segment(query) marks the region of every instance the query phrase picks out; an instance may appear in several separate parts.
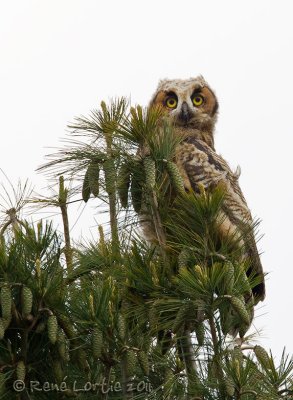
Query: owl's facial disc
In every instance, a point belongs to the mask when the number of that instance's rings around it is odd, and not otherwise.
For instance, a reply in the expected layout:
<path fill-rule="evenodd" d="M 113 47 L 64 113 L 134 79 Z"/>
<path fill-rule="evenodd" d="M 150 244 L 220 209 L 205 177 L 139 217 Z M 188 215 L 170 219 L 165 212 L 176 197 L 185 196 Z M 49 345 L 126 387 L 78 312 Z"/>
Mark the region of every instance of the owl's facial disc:
<path fill-rule="evenodd" d="M 174 121 L 176 125 L 193 129 L 204 129 L 208 125 L 214 125 L 216 119 L 216 115 L 218 107 L 217 99 L 212 91 L 209 87 L 198 84 L 199 82 L 190 84 L 188 80 L 186 85 L 180 81 L 179 82 L 175 81 L 168 81 L 163 85 L 162 89 L 157 92 L 151 104 L 163 106 L 169 115 Z"/>
<path fill-rule="evenodd" d="M 165 92 L 163 103 L 169 113 L 171 117 L 173 117 L 178 125 L 185 126 L 192 125 L 193 127 L 197 124 L 199 115 L 198 111 L 205 111 L 201 109 L 205 102 L 204 97 L 201 93 L 201 88 L 196 88 L 190 95 L 186 94 L 177 95 L 174 91 Z"/>

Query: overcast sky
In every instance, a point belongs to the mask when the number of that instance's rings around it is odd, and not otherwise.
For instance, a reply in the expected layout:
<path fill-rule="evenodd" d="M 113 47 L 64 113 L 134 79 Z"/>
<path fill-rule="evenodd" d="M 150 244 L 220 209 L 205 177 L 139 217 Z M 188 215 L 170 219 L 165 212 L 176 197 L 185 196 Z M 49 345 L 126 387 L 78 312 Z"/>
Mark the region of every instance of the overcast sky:
<path fill-rule="evenodd" d="M 271 347 L 276 356 L 280 356 L 283 345 L 293 354 L 292 329 L 292 300 L 293 284 L 292 251 L 293 247 L 292 218 L 293 185 L 292 178 L 292 117 L 293 62 L 292 55 L 293 37 L 291 1 L 238 1 L 232 0 L 194 1 L 74 0 L 10 0 L 1 4 L 0 23 L 0 58 L 1 166 L 13 183 L 28 178 L 40 193 L 46 185 L 45 177 L 34 171 L 44 160 L 44 156 L 52 151 L 50 147 L 60 146 L 60 139 L 64 137 L 66 126 L 75 116 L 88 113 L 103 99 L 122 95 L 131 96 L 132 103 L 147 104 L 160 78 L 187 78 L 202 74 L 219 97 L 220 109 L 216 135 L 216 148 L 229 162 L 233 169 L 239 164 L 242 170 L 240 183 L 254 216 L 262 220 L 260 231 L 264 236 L 260 243 L 264 268 L 269 274 L 267 284 L 267 298 L 257 313 L 256 328 L 262 328 L 265 336 L 260 342 L 267 347 Z M 93 205 L 88 204 L 74 229 L 73 235 L 86 234 L 99 218 Z M 6 182 L 1 174 L 0 181 Z"/>

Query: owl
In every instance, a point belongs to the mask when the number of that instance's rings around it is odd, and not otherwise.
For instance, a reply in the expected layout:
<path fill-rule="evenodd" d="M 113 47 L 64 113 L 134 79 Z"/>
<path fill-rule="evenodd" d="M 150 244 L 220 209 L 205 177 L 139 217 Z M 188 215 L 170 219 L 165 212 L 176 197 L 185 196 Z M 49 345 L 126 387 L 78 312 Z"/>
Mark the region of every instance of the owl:
<path fill-rule="evenodd" d="M 226 234 L 243 231 L 245 226 L 252 223 L 252 216 L 238 183 L 239 171 L 233 172 L 226 161 L 215 151 L 214 142 L 214 130 L 218 112 L 218 101 L 214 92 L 207 83 L 202 76 L 185 80 L 160 80 L 157 90 L 151 99 L 150 106 L 159 106 L 164 108 L 173 122 L 175 132 L 183 138 L 176 152 L 176 163 L 183 179 L 186 191 L 193 190 L 198 193 L 199 187 L 204 187 L 207 191 L 221 184 L 225 189 L 226 194 L 223 203 L 221 212 L 224 217 L 220 227 L 221 233 Z M 256 303 L 265 298 L 265 287 L 263 270 L 257 249 L 254 234 L 251 232 L 244 245 L 249 257 L 253 260 L 248 274 L 252 273 L 260 278 L 260 283 L 252 289 Z"/>

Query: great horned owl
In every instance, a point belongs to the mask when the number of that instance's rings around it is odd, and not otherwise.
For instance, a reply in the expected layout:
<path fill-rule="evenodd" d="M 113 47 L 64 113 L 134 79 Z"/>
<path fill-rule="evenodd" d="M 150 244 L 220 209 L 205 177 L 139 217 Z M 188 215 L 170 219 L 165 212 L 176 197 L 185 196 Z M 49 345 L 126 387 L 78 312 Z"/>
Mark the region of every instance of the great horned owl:
<path fill-rule="evenodd" d="M 197 191 L 202 184 L 206 189 L 212 188 L 220 184 L 224 186 L 226 193 L 222 209 L 225 219 L 221 226 L 222 233 L 233 233 L 236 229 L 241 232 L 244 226 L 252 223 L 252 216 L 238 183 L 238 172 L 233 173 L 228 164 L 214 149 L 214 128 L 217 117 L 218 107 L 218 101 L 213 91 L 203 78 L 201 76 L 185 80 L 166 80 L 160 81 L 157 90 L 151 99 L 150 106 L 160 106 L 164 107 L 174 122 L 176 133 L 185 137 L 177 149 L 176 162 L 184 181 L 185 189 Z M 264 275 L 253 233 L 252 233 L 245 244 L 245 248 L 253 263 L 250 270 L 256 275 L 261 277 L 261 282 L 253 290 L 256 302 L 264 299 L 265 295 Z"/>

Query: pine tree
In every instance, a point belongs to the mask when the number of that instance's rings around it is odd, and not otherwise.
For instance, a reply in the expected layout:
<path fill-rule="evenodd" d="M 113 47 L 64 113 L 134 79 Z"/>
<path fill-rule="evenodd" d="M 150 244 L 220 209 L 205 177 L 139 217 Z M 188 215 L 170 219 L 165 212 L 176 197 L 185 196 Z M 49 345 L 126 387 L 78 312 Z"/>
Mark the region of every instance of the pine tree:
<path fill-rule="evenodd" d="M 0 262 L 1 315 L 0 320 L 0 399 L 60 399 L 74 397 L 81 399 L 223 399 L 228 400 L 289 399 L 293 392 L 293 361 L 284 351 L 279 364 L 261 345 L 254 345 L 247 331 L 253 317 L 253 304 L 245 300 L 258 281 L 245 275 L 250 263 L 243 259 L 238 237 L 219 238 L 218 230 L 220 210 L 225 194 L 221 187 L 198 194 L 192 192 L 186 193 L 179 173 L 173 161 L 178 139 L 161 109 L 145 110 L 140 107 L 129 108 L 125 98 L 111 102 L 108 106 L 104 103 L 87 118 L 78 118 L 71 127 L 73 132 L 84 135 L 85 141 L 61 152 L 42 168 L 61 172 L 56 195 L 52 198 L 33 198 L 32 203 L 58 208 L 63 220 L 64 240 L 57 234 L 51 222 L 30 223 L 19 216 L 19 207 L 9 211 L 1 229 Z M 99 237 L 90 243 L 72 246 L 68 215 L 71 201 L 91 202 L 96 196 L 109 207 L 110 223 L 109 233 L 99 226 Z M 152 231 L 151 244 L 137 234 L 140 224 Z M 66 186 L 72 177 L 81 179 L 83 183 L 70 191 Z M 12 385 L 18 378 L 26 384 L 24 390 L 18 393 Z M 50 390 L 30 390 L 31 381 L 41 389 L 48 382 L 53 385 Z M 238 332 L 241 339 L 235 341 L 228 335 L 230 331 Z"/>

